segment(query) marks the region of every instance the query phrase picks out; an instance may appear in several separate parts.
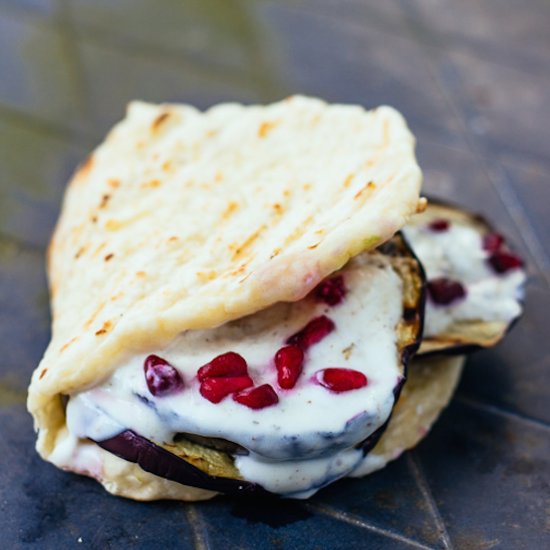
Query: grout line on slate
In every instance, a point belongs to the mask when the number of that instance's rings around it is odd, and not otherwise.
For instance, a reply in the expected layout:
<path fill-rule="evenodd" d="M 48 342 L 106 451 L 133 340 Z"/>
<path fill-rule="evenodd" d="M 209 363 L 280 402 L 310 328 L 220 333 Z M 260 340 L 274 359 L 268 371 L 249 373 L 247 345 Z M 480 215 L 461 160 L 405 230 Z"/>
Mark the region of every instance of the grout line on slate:
<path fill-rule="evenodd" d="M 50 134 L 58 138 L 74 140 L 88 148 L 97 145 L 99 138 L 90 134 L 84 134 L 65 126 L 52 121 L 45 120 L 35 115 L 4 105 L 0 102 L 0 117 L 18 125 L 27 126 L 34 130 Z"/>
<path fill-rule="evenodd" d="M 80 46 L 71 16 L 70 9 L 67 0 L 56 0 L 56 10 L 59 33 L 66 47 L 66 53 L 69 64 L 69 68 L 72 79 L 76 85 L 78 100 L 78 106 L 89 123 L 93 123 L 94 113 L 92 107 L 92 103 L 83 66 Z"/>
<path fill-rule="evenodd" d="M 8 234 L 0 232 L 0 244 L 5 244 L 12 245 L 21 250 L 32 253 L 43 255 L 45 254 L 46 247 L 47 245 L 42 246 L 34 243 L 23 241 L 18 238 Z"/>
<path fill-rule="evenodd" d="M 378 527 L 366 522 L 362 519 L 355 516 L 328 506 L 305 501 L 302 506 L 310 511 L 322 514 L 331 518 L 372 532 L 403 543 L 413 547 L 425 550 L 434 550 L 433 548 L 397 533 L 383 528 Z"/>
<path fill-rule="evenodd" d="M 494 164 L 499 168 L 499 177 L 497 181 L 488 165 L 488 160 L 485 147 L 479 139 L 474 136 L 467 123 L 468 110 L 456 96 L 442 81 L 438 70 L 433 64 L 432 57 L 434 49 L 423 40 L 416 40 L 416 35 L 413 30 L 412 23 L 409 18 L 409 33 L 426 53 L 425 59 L 437 85 L 447 103 L 462 126 L 465 139 L 472 152 L 480 162 L 483 169 L 490 183 L 518 230 L 520 237 L 532 256 L 540 274 L 550 288 L 550 260 L 542 245 L 525 209 L 519 202 L 516 194 L 507 177 L 505 171 L 497 158 Z M 416 8 L 406 2 L 402 2 L 404 9 L 414 16 L 415 26 L 425 35 L 434 36 L 426 26 L 421 23 L 422 17 L 417 12 Z M 447 51 L 445 44 L 441 44 L 436 52 Z M 451 69 L 454 75 L 458 77 L 453 63 Z"/>
<path fill-rule="evenodd" d="M 227 83 L 237 86 L 242 85 L 243 77 L 250 76 L 250 72 L 246 70 L 237 72 L 233 69 L 222 66 L 213 61 L 196 59 L 193 54 L 183 52 L 171 48 L 126 36 L 114 35 L 108 31 L 88 23 L 80 24 L 75 32 L 78 40 L 81 44 L 83 39 L 97 45 L 135 56 L 141 56 L 147 58 L 158 58 L 168 65 L 172 66 L 176 64 L 181 71 L 182 66 L 194 72 L 197 76 L 219 82 Z"/>
<path fill-rule="evenodd" d="M 462 394 L 457 394 L 454 398 L 455 401 L 463 405 L 499 416 L 504 417 L 510 420 L 526 424 L 537 429 L 541 429 L 546 431 L 550 431 L 550 425 L 541 420 L 534 418 L 515 412 L 510 411 L 497 406 L 486 403 L 467 397 Z"/>
<path fill-rule="evenodd" d="M 193 503 L 184 503 L 185 509 L 185 514 L 189 524 L 191 531 L 194 547 L 195 550 L 209 550 L 210 548 L 207 535 L 203 521 L 200 513 Z"/>
<path fill-rule="evenodd" d="M 440 539 L 443 545 L 446 550 L 453 550 L 453 545 L 442 517 L 433 496 L 428 482 L 424 474 L 422 467 L 415 451 L 407 452 L 407 463 L 411 471 L 419 489 L 423 496 L 426 502 L 437 527 L 440 533 Z"/>

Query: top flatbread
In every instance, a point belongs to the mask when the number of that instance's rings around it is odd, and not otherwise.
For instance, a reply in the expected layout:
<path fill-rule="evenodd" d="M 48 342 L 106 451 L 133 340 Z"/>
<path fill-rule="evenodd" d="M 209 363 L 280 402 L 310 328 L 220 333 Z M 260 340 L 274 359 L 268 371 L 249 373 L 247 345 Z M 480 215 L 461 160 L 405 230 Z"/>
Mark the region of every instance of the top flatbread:
<path fill-rule="evenodd" d="M 65 422 L 60 396 L 99 383 L 129 354 L 162 347 L 182 330 L 213 327 L 264 308 L 276 302 L 299 300 L 324 277 L 343 266 L 351 257 L 388 239 L 405 224 L 416 208 L 422 176 L 414 158 L 414 139 L 400 114 L 386 106 L 368 112 L 357 106 L 329 105 L 320 100 L 296 96 L 268 106 L 218 105 L 203 113 L 189 106 L 131 103 L 126 118 L 116 126 L 75 175 L 67 191 L 61 216 L 48 253 L 53 322 L 52 340 L 31 382 L 28 405 L 39 431 L 38 450 L 46 457 L 55 445 L 55 435 Z"/>

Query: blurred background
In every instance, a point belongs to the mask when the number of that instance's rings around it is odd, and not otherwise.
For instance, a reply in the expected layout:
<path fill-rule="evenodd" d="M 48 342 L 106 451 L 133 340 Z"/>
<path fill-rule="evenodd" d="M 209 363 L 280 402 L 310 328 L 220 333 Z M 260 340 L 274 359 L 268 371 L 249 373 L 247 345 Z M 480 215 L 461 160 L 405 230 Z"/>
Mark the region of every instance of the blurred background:
<path fill-rule="evenodd" d="M 550 347 L 548 343 L 550 288 L 549 144 L 550 140 L 550 4 L 545 0 L 387 0 L 383 2 L 347 0 L 0 0 L 0 358 L 0 450 L 4 467 L 0 469 L 0 502 L 6 547 L 91 547 L 266 548 L 550 548 Z M 530 274 L 525 317 L 501 347 L 471 356 L 457 396 L 429 438 L 420 447 L 385 470 L 362 481 L 344 482 L 323 492 L 307 505 L 287 504 L 286 513 L 221 500 L 197 506 L 163 503 L 144 506 L 111 498 L 94 482 L 59 472 L 35 457 L 31 421 L 23 408 L 28 380 L 49 339 L 48 297 L 44 271 L 44 251 L 59 211 L 63 189 L 74 168 L 124 114 L 128 100 L 187 102 L 203 109 L 222 100 L 264 104 L 294 93 L 317 95 L 329 101 L 358 103 L 368 108 L 387 103 L 401 110 L 417 137 L 417 154 L 425 175 L 425 192 L 481 211 L 508 235 L 528 261 Z"/>

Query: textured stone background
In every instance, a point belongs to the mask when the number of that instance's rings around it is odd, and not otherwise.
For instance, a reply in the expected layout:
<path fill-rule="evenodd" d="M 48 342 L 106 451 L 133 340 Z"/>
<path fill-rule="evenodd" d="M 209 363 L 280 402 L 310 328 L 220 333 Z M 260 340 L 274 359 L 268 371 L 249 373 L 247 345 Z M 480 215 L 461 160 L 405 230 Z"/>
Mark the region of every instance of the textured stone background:
<path fill-rule="evenodd" d="M 252 1 L 176 0 L 0 0 L 0 465 L 0 548 L 65 548 L 326 549 L 379 548 L 550 549 L 550 351 L 548 325 L 550 305 L 550 191 L 548 182 L 550 130 L 550 4 L 543 0 L 392 0 L 365 2 L 357 0 Z M 284 502 L 280 506 L 240 503 L 224 498 L 198 505 L 171 503 L 140 504 L 110 497 L 93 481 L 55 470 L 34 453 L 32 426 L 24 405 L 27 382 L 47 343 L 50 331 L 43 253 L 58 212 L 63 187 L 75 166 L 123 113 L 127 100 L 182 101 L 205 107 L 222 100 L 265 103 L 295 92 L 314 94 L 333 101 L 356 102 L 369 106 L 388 102 L 403 111 L 418 138 L 418 154 L 428 192 L 484 212 L 509 236 L 530 262 L 525 316 L 502 346 L 471 357 L 456 397 L 426 441 L 383 471 L 361 481 L 342 481 L 305 503 Z"/>

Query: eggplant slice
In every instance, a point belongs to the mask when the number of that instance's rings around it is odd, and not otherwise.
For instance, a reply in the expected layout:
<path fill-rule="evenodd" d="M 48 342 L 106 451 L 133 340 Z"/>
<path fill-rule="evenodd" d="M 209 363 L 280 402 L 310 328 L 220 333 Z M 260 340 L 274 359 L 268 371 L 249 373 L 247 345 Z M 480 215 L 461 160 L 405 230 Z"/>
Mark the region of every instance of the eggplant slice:
<path fill-rule="evenodd" d="M 110 439 L 95 442 L 104 449 L 123 459 L 137 464 L 145 471 L 181 484 L 234 495 L 246 495 L 271 494 L 257 484 L 243 479 L 234 462 L 234 456 L 247 451 L 232 442 L 193 434 L 178 434 L 171 443 L 151 441 L 130 430 L 126 430 Z M 382 254 L 391 258 L 391 265 L 403 282 L 403 316 L 396 329 L 399 355 L 401 360 L 402 374 L 400 381 L 394 389 L 396 403 L 406 377 L 406 369 L 408 361 L 416 351 L 420 343 L 425 295 L 425 282 L 423 270 L 410 248 L 401 234 L 397 234 L 372 254 Z M 388 423 L 386 423 L 355 447 L 362 449 L 365 454 L 375 446 Z"/>
<path fill-rule="evenodd" d="M 422 356 L 440 354 L 461 354 L 492 347 L 502 340 L 521 315 L 521 298 L 523 291 L 523 283 L 516 288 L 516 300 L 520 307 L 517 315 L 508 321 L 472 318 L 456 321 L 437 334 L 424 334 L 420 347 L 416 355 Z M 418 255 L 429 281 L 430 277 L 430 266 L 416 249 L 409 227 L 428 227 L 431 223 L 444 221 L 461 226 L 468 227 L 476 231 L 482 239 L 487 236 L 492 235 L 502 240 L 501 250 L 510 252 L 510 248 L 506 244 L 505 240 L 482 216 L 466 211 L 461 208 L 439 200 L 430 198 L 427 209 L 423 213 L 415 215 L 403 231 L 405 237 Z M 430 301 L 428 292 L 426 307 L 426 317 L 430 315 L 432 307 L 436 307 Z"/>

